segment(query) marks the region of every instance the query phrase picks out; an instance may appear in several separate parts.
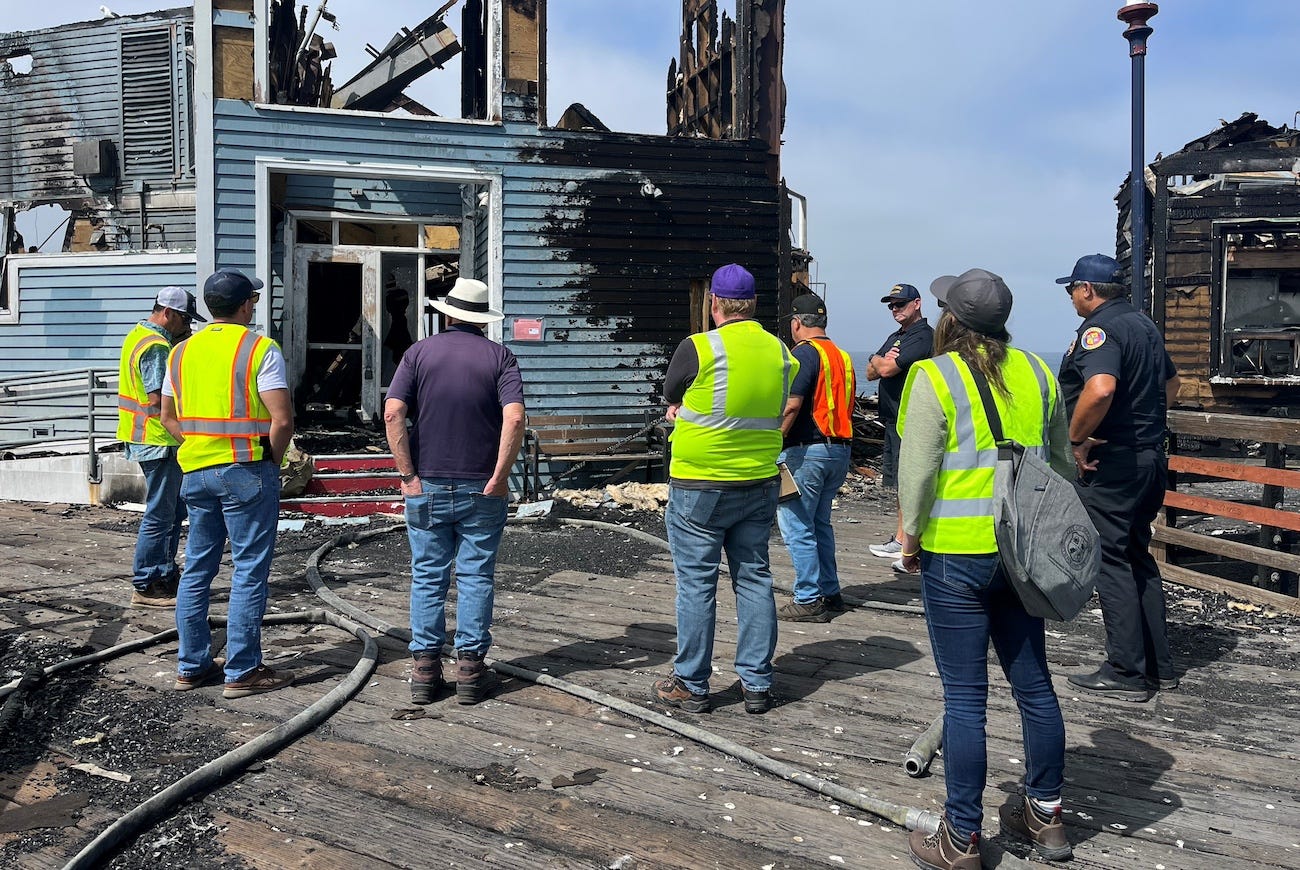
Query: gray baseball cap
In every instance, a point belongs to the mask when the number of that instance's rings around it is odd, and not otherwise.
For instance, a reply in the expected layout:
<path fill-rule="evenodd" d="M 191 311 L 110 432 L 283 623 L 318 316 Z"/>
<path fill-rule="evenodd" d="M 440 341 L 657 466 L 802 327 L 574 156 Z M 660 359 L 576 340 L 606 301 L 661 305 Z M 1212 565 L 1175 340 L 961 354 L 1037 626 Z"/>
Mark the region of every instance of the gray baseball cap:
<path fill-rule="evenodd" d="M 937 299 L 940 306 L 949 310 L 958 321 L 969 328 L 986 335 L 994 335 L 1003 332 L 1012 308 L 1013 300 L 1011 292 L 1001 277 L 984 269 L 975 268 L 966 271 L 959 276 L 941 276 L 931 283 L 930 289 Z"/>

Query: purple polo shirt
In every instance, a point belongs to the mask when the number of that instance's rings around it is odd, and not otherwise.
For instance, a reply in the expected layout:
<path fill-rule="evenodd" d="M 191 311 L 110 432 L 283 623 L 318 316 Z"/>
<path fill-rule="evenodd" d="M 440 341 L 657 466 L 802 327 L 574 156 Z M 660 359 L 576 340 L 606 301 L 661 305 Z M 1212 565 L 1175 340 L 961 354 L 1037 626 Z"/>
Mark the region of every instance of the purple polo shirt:
<path fill-rule="evenodd" d="M 502 426 L 502 408 L 510 403 L 523 403 L 523 385 L 516 358 L 510 350 L 486 338 L 479 328 L 459 323 L 440 333 L 417 342 L 405 352 L 389 387 L 386 398 L 401 400 L 407 405 L 407 417 L 415 423 L 410 432 L 411 455 L 420 478 L 440 477 L 472 480 L 489 479 L 495 470 Z"/>

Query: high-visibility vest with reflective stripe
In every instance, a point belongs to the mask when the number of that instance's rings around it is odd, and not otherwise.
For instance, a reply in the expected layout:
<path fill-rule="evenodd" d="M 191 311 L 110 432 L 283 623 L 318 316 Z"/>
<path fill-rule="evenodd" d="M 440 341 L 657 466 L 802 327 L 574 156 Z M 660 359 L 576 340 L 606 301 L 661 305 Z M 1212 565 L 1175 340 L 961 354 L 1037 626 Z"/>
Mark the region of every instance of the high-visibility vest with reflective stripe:
<path fill-rule="evenodd" d="M 728 481 L 763 480 L 777 476 L 776 459 L 782 447 L 781 418 L 799 364 L 782 342 L 753 320 L 741 320 L 692 337 L 699 361 L 699 372 L 686 390 L 671 438 L 673 444 L 670 476 L 681 479 Z"/>
<path fill-rule="evenodd" d="M 174 348 L 169 358 L 169 370 L 179 424 L 184 436 L 177 457 L 183 471 L 189 472 L 220 464 L 257 461 L 268 455 L 265 439 L 270 436 L 271 416 L 258 394 L 256 376 L 264 357 L 275 343 L 237 324 L 221 323 L 208 326 Z"/>
<path fill-rule="evenodd" d="M 850 355 L 837 347 L 832 341 L 826 338 L 816 338 L 799 344 L 810 344 L 817 352 L 821 363 L 811 411 L 813 419 L 821 433 L 830 438 L 847 439 L 852 437 L 852 413 L 856 388 L 855 374 Z"/>
<path fill-rule="evenodd" d="M 116 434 L 117 440 L 141 444 L 175 446 L 177 442 L 162 425 L 160 417 L 161 406 L 150 404 L 140 370 L 140 360 L 147 350 L 160 346 L 166 350 L 170 348 L 170 342 L 157 332 L 138 323 L 125 338 L 120 355 L 119 367 L 118 423 Z"/>
<path fill-rule="evenodd" d="M 906 439 L 906 417 L 912 385 L 917 377 L 928 377 L 948 422 L 944 455 L 935 486 L 935 498 L 921 532 L 921 546 L 929 552 L 951 554 L 989 554 L 997 551 L 992 511 L 995 468 L 998 452 L 978 390 L 966 362 L 952 352 L 913 364 L 908 375 L 899 411 L 898 432 Z M 1038 356 L 1009 347 L 1001 372 L 1009 393 L 1004 396 L 990 385 L 1005 437 L 1034 450 L 1047 459 L 1046 434 L 1058 397 L 1057 383 L 1044 362 Z"/>

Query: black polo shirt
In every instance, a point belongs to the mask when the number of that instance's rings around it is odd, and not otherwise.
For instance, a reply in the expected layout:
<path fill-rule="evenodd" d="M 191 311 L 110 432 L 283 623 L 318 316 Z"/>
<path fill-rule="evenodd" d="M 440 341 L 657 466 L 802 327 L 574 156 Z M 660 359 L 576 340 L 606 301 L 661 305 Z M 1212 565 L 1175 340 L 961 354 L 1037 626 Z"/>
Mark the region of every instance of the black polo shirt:
<path fill-rule="evenodd" d="M 901 400 L 909 369 L 914 363 L 930 358 L 933 354 L 934 331 L 924 316 L 906 329 L 898 329 L 886 339 L 876 354 L 883 357 L 892 347 L 899 347 L 899 354 L 895 361 L 901 370 L 896 376 L 880 378 L 878 386 L 879 418 L 884 424 L 897 422 Z"/>
<path fill-rule="evenodd" d="M 1091 435 L 1117 446 L 1144 448 L 1160 447 L 1166 432 L 1166 384 L 1177 372 L 1156 326 L 1146 315 L 1136 310 L 1127 299 L 1112 299 L 1099 306 L 1079 327 L 1075 339 L 1063 358 L 1059 374 L 1061 390 L 1071 419 L 1086 381 L 1093 376 L 1107 374 L 1116 378 L 1116 390 L 1106 415 Z"/>

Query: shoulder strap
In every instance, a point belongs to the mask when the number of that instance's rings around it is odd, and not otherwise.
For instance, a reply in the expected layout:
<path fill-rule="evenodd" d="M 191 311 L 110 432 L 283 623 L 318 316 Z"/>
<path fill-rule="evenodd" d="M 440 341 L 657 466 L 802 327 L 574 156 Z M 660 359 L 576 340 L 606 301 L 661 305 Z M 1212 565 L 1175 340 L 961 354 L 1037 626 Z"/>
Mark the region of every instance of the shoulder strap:
<path fill-rule="evenodd" d="M 991 432 L 996 443 L 1000 444 L 1005 440 L 999 413 L 996 407 L 987 378 L 976 367 L 968 364 L 966 365 L 979 391 Z"/>

